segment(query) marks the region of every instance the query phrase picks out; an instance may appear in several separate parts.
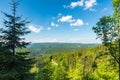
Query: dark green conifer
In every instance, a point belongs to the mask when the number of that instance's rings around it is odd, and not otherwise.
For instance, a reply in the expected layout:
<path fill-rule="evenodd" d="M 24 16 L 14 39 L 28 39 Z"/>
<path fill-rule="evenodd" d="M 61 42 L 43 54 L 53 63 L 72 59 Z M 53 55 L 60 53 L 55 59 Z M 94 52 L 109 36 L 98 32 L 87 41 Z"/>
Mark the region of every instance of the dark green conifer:
<path fill-rule="evenodd" d="M 17 7 L 19 3 L 19 1 L 15 0 L 11 0 L 11 3 L 10 4 L 12 8 L 12 14 L 10 14 L 3 12 L 3 14 L 4 14 L 6 18 L 4 20 L 4 26 L 6 27 L 1 29 L 1 33 L 0 38 L 2 41 L 0 48 L 0 65 L 1 63 L 0 68 L 0 80 L 29 80 L 33 79 L 31 77 L 30 71 L 29 73 L 31 66 L 32 68 L 32 59 L 29 58 L 28 55 L 29 52 L 27 51 L 23 51 L 17 52 L 18 47 L 19 48 L 23 49 L 21 48 L 26 48 L 26 45 L 30 44 L 25 42 L 25 38 L 21 38 L 25 35 L 31 32 L 27 29 L 26 24 L 30 22 L 25 19 L 24 20 L 20 19 L 22 18 L 21 16 L 17 16 Z"/>

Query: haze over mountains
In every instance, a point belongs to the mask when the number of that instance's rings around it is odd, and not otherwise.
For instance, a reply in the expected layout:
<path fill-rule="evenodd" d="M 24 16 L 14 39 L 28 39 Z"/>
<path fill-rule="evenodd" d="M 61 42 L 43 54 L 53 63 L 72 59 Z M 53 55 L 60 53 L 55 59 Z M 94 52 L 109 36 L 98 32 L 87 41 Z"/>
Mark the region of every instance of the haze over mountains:
<path fill-rule="evenodd" d="M 37 56 L 43 54 L 47 54 L 60 53 L 69 52 L 79 50 L 82 48 L 86 48 L 85 49 L 93 47 L 99 45 L 95 43 L 91 44 L 76 43 L 32 43 L 32 44 L 28 46 L 28 47 L 30 51 L 32 56 Z"/>

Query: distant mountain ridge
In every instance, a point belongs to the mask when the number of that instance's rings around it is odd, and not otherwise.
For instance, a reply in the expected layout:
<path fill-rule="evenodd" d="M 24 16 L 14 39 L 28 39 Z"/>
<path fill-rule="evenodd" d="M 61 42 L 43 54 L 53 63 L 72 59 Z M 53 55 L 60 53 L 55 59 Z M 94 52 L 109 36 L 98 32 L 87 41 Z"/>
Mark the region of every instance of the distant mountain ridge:
<path fill-rule="evenodd" d="M 31 52 L 30 55 L 35 56 L 37 56 L 43 54 L 49 54 L 58 53 L 69 52 L 78 50 L 82 48 L 90 48 L 98 45 L 100 44 L 92 43 L 94 44 L 90 44 L 76 43 L 32 43 L 32 44 L 28 46 L 29 51 Z"/>

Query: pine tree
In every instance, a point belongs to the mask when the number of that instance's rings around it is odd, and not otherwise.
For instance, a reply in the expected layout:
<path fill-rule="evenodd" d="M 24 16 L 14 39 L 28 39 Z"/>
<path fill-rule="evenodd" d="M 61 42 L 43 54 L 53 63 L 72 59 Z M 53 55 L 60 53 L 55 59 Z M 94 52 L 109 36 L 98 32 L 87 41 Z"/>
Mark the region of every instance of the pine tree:
<path fill-rule="evenodd" d="M 27 34 L 31 32 L 27 29 L 26 24 L 30 22 L 25 19 L 23 20 L 22 21 L 21 16 L 17 16 L 17 7 L 19 3 L 17 0 L 11 0 L 11 3 L 10 4 L 12 8 L 12 14 L 8 14 L 4 12 L 2 13 L 4 14 L 6 18 L 4 20 L 4 25 L 6 27 L 1 29 L 2 36 L 1 34 L 0 39 L 2 39 L 2 42 L 0 48 L 0 65 L 1 63 L 0 68 L 0 80 L 28 80 L 32 79 L 30 74 L 29 71 L 32 66 L 33 60 L 28 57 L 28 53 L 30 52 L 26 51 L 17 52 L 18 47 L 19 48 L 26 48 L 26 45 L 30 44 L 25 42 L 25 38 L 20 38 Z"/>
<path fill-rule="evenodd" d="M 28 31 L 27 27 L 26 29 L 26 24 L 30 22 L 25 20 L 27 19 L 21 20 L 21 17 L 19 16 L 17 16 L 17 11 L 16 10 L 19 3 L 18 1 L 14 0 L 12 0 L 11 4 L 12 8 L 12 15 L 10 14 L 4 13 L 3 11 L 3 13 L 7 19 L 4 19 L 4 25 L 6 29 L 4 29 L 2 30 L 3 36 L 4 41 L 5 39 L 5 47 L 12 51 L 13 54 L 16 54 L 16 48 L 24 47 L 29 43 L 24 42 L 24 38 L 20 38 L 20 37 L 25 35 L 26 34 L 30 33 L 30 31 Z"/>

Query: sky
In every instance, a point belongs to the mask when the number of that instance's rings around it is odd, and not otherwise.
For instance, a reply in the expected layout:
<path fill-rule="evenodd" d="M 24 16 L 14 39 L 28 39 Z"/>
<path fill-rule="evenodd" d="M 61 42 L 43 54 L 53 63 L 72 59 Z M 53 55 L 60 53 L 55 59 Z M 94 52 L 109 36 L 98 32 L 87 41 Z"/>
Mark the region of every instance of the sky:
<path fill-rule="evenodd" d="M 21 16 L 22 16 L 23 19 L 27 18 L 27 19 L 32 22 L 26 25 L 31 32 L 31 33 L 25 36 L 27 42 L 28 41 L 29 41 L 33 43 L 48 42 L 53 42 L 80 43 L 98 43 L 102 42 L 98 39 L 96 39 L 97 35 L 93 32 L 92 27 L 98 22 L 101 17 L 107 15 L 111 15 L 113 12 L 112 4 L 112 0 L 20 0 L 20 3 L 17 9 L 17 14 Z M 1 11 L 11 14 L 11 7 L 9 4 L 11 0 L 0 0 L 0 11 Z M 0 28 L 3 27 L 3 19 L 6 17 L 0 12 Z"/>

